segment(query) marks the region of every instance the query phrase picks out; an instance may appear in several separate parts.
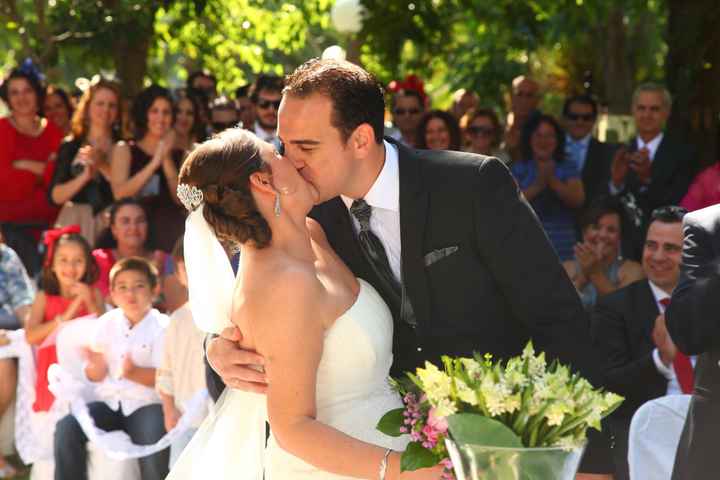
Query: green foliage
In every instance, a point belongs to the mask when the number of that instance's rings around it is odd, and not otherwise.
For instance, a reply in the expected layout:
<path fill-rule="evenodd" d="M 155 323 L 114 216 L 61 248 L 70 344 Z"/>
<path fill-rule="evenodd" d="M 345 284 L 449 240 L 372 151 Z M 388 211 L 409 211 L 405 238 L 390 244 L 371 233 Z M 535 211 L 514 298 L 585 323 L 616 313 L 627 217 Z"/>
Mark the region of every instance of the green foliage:
<path fill-rule="evenodd" d="M 443 459 L 429 450 L 424 448 L 417 442 L 409 443 L 407 448 L 403 453 L 401 457 L 401 471 L 412 471 L 424 468 L 428 468 L 438 464 Z"/>
<path fill-rule="evenodd" d="M 500 422 L 488 417 L 472 413 L 459 413 L 449 416 L 447 419 L 449 431 L 454 441 L 463 444 L 483 445 L 490 446 L 508 448 L 523 448 L 523 444 L 519 436 L 512 430 Z"/>
<path fill-rule="evenodd" d="M 403 413 L 405 408 L 399 408 L 387 412 L 378 422 L 376 429 L 389 436 L 397 437 L 403 434 L 400 429 L 403 427 L 404 418 Z"/>

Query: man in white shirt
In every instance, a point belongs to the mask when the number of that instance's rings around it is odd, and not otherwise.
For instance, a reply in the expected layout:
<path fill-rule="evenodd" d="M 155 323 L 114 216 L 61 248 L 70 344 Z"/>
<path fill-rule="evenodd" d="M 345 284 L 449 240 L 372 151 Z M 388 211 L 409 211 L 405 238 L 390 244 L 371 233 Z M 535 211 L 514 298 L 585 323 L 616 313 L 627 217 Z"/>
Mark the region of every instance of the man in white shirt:
<path fill-rule="evenodd" d="M 282 78 L 274 75 L 260 74 L 250 88 L 249 96 L 254 106 L 255 112 L 255 122 L 252 128 L 247 127 L 252 131 L 261 139 L 279 148 L 280 144 L 277 134 L 278 111 L 282 96 L 283 82 Z"/>
<path fill-rule="evenodd" d="M 663 207 L 653 212 L 642 255 L 642 265 L 647 278 L 599 299 L 593 317 L 593 338 L 604 359 L 604 387 L 625 397 L 625 402 L 609 419 L 610 430 L 614 437 L 615 479 L 628 478 L 627 449 L 629 427 L 633 414 L 646 401 L 666 395 L 685 393 L 692 388 L 692 360 L 678 352 L 665 327 L 664 313 L 672 292 L 679 280 L 683 240 L 682 221 L 685 211 L 679 207 Z"/>

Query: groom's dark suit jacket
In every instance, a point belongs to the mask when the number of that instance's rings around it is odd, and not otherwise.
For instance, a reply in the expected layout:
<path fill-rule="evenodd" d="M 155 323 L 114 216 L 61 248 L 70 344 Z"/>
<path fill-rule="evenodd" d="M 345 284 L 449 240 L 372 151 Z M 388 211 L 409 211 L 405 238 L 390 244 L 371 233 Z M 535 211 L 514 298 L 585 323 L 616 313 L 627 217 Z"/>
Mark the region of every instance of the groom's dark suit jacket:
<path fill-rule="evenodd" d="M 681 275 L 679 283 L 673 294 L 671 303 L 666 313 L 668 331 L 679 349 L 687 354 L 699 355 L 695 369 L 695 383 L 693 396 L 675 460 L 672 480 L 696 480 L 717 479 L 720 471 L 720 458 L 717 439 L 720 434 L 720 204 L 685 215 L 684 224 L 685 239 Z"/>
<path fill-rule="evenodd" d="M 411 328 L 400 316 L 399 307 L 392 302 L 392 293 L 384 290 L 360 249 L 347 208 L 339 197 L 315 207 L 311 215 L 321 223 L 332 246 L 355 274 L 375 285 L 393 311 L 395 330 L 393 375 L 413 369 L 427 360 L 438 363 L 441 354 L 470 356 L 474 351 L 507 357 L 518 354 L 531 337 L 536 347 L 587 373 L 591 366 L 589 321 L 573 288 L 532 209 L 522 196 L 508 169 L 498 159 L 465 153 L 412 150 L 394 141 L 399 151 L 401 250 L 403 287 L 415 314 L 417 328 Z"/>

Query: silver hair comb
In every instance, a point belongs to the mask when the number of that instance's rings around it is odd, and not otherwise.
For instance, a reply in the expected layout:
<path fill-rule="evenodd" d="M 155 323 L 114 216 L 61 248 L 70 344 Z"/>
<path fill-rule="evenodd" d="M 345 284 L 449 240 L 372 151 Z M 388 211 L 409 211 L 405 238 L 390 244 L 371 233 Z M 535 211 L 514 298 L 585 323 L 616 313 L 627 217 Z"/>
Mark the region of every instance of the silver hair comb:
<path fill-rule="evenodd" d="M 202 203 L 204 198 L 201 190 L 195 186 L 182 183 L 177 186 L 177 197 L 188 211 L 192 212 Z"/>

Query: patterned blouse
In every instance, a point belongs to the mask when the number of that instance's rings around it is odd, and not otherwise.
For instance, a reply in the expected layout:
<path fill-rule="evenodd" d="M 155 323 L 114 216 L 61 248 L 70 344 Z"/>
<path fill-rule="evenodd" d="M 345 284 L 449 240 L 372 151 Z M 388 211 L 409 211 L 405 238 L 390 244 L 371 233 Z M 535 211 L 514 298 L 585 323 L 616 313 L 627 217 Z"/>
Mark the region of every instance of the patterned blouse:
<path fill-rule="evenodd" d="M 10 316 L 14 316 L 16 309 L 25 305 L 29 305 L 33 303 L 35 295 L 35 288 L 26 271 L 20 259 L 14 250 L 4 244 L 0 244 L 0 307 L 1 313 Z"/>

